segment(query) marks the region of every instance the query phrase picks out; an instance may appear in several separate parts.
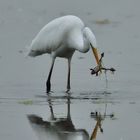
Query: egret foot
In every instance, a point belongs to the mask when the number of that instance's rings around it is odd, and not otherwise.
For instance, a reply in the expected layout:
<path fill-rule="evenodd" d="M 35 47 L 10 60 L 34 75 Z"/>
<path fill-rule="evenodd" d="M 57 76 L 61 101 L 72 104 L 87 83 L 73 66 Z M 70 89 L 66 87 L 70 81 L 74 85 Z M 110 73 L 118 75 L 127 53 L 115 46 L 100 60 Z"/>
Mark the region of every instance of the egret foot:
<path fill-rule="evenodd" d="M 66 90 L 66 93 L 68 94 L 72 93 L 70 91 L 70 88 Z"/>

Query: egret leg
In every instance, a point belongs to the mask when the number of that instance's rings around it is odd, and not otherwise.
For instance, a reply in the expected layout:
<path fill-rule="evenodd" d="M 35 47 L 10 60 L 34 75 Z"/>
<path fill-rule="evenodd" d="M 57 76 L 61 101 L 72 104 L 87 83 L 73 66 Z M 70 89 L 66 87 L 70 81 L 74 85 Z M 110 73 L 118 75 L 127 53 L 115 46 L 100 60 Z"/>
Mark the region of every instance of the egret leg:
<path fill-rule="evenodd" d="M 53 59 L 52 62 L 50 71 L 48 77 L 46 84 L 46 92 L 49 93 L 51 89 L 51 77 L 53 69 L 55 59 Z"/>
<path fill-rule="evenodd" d="M 49 93 L 48 96 L 47 101 L 48 101 L 51 114 L 52 121 L 53 120 L 55 120 L 55 118 L 54 114 L 52 101 L 50 95 L 49 97 Z"/>
<path fill-rule="evenodd" d="M 71 59 L 68 59 L 68 72 L 67 85 L 67 92 L 69 92 L 71 88 L 70 83 L 70 79 L 71 67 Z"/>
<path fill-rule="evenodd" d="M 67 114 L 67 118 L 70 119 L 71 119 L 70 110 L 70 102 L 71 104 L 70 99 L 70 95 L 68 95 L 67 100 L 67 112 L 68 110 Z"/>

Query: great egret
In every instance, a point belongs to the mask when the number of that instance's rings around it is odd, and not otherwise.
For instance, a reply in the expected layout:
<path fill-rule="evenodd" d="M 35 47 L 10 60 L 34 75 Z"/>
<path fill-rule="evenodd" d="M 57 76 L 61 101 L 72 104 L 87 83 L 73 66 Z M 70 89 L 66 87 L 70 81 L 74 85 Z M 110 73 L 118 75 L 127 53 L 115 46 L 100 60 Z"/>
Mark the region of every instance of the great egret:
<path fill-rule="evenodd" d="M 95 56 L 97 63 L 99 60 L 98 61 L 98 56 L 95 46 L 96 48 L 96 40 L 95 36 L 91 30 L 90 28 L 86 27 L 80 18 L 72 15 L 68 15 L 66 16 L 60 17 L 53 20 L 44 26 L 37 35 L 32 41 L 32 43 L 31 43 L 28 55 L 33 57 L 47 53 L 51 54 L 52 62 L 50 70 L 47 81 L 46 82 L 46 89 L 47 93 L 50 92 L 51 88 L 51 77 L 53 69 L 54 64 L 56 57 L 60 57 L 68 59 L 68 70 L 67 87 L 67 91 L 69 91 L 71 87 L 70 86 L 70 79 L 71 63 L 71 59 L 75 51 L 76 50 L 81 51 L 79 52 L 85 53 L 90 49 L 90 45 L 91 46 Z"/>

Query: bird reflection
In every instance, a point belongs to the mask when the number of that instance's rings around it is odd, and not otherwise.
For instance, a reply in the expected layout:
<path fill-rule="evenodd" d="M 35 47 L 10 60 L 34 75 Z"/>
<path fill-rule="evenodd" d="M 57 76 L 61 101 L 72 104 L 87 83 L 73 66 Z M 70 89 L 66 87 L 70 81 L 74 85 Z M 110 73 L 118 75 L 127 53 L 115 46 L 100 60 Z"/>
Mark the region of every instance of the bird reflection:
<path fill-rule="evenodd" d="M 103 129 L 102 125 L 104 120 L 107 118 L 109 118 L 113 120 L 114 116 L 114 114 L 113 113 L 109 114 L 107 112 L 107 102 L 105 105 L 105 111 L 101 113 L 102 112 L 94 111 L 96 112 L 91 112 L 90 117 L 93 118 L 94 118 L 95 124 L 92 131 L 90 135 L 89 134 L 86 129 L 77 129 L 74 124 L 71 118 L 71 99 L 73 99 L 73 97 L 71 97 L 71 94 L 67 94 L 66 96 L 62 97 L 55 97 L 50 95 L 52 94 L 48 94 L 47 99 L 48 104 L 50 111 L 50 117 L 44 120 L 41 116 L 36 115 L 32 114 L 27 116 L 30 123 L 33 129 L 37 135 L 39 139 L 40 140 L 95 140 L 97 139 L 97 135 L 99 132 L 103 133 Z M 61 98 L 66 99 L 67 110 L 66 117 L 59 117 L 54 113 L 53 106 L 54 100 L 59 99 Z"/>
<path fill-rule="evenodd" d="M 60 117 L 56 117 L 54 114 L 53 107 L 52 103 L 51 98 L 52 97 L 48 96 L 47 101 L 48 101 L 51 114 L 51 116 L 49 120 L 43 120 L 42 117 L 35 115 L 28 115 L 28 118 L 31 125 L 33 129 L 36 133 L 40 140 L 89 140 L 89 135 L 85 129 L 76 129 L 72 121 L 70 111 L 70 95 L 68 95 L 67 98 L 67 116 L 62 118 Z"/>
<path fill-rule="evenodd" d="M 96 123 L 95 128 L 94 128 L 90 138 L 90 140 L 96 140 L 98 129 L 101 130 L 99 131 L 103 133 L 102 123 L 100 123 L 104 120 L 99 112 L 95 112 L 94 117 L 96 121 Z"/>

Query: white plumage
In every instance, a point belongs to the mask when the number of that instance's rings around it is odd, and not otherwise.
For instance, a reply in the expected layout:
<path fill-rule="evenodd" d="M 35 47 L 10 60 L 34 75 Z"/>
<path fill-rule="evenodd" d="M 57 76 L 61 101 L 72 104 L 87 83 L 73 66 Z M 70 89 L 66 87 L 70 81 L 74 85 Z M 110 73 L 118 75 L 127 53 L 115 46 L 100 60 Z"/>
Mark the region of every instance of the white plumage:
<path fill-rule="evenodd" d="M 53 20 L 44 26 L 33 40 L 31 44 L 30 49 L 28 55 L 34 57 L 42 54 L 47 53 L 51 54 L 52 58 L 52 63 L 50 71 L 47 82 L 46 81 L 47 92 L 50 92 L 51 86 L 51 85 L 50 81 L 54 63 L 56 57 L 60 57 L 67 58 L 68 60 L 68 74 L 67 91 L 71 90 L 70 89 L 70 65 L 72 56 L 75 51 L 76 50 L 77 50 L 83 53 L 87 52 L 90 48 L 90 46 L 95 47 L 96 47 L 96 39 L 90 28 L 86 27 L 85 26 L 81 19 L 77 17 L 72 15 L 67 15 L 69 16 L 65 16 L 57 18 Z"/>

